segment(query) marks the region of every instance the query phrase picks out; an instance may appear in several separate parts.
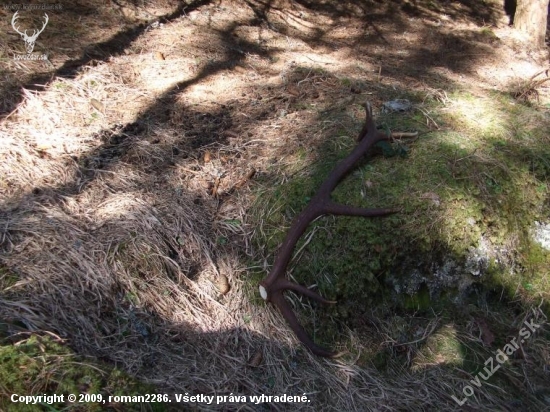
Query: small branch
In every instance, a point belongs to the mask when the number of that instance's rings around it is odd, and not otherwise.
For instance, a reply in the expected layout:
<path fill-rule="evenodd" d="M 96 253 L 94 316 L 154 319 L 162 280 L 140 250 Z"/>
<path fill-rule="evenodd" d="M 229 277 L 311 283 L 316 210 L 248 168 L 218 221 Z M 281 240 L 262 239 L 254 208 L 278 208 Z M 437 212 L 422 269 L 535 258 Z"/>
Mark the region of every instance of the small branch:
<path fill-rule="evenodd" d="M 439 125 L 435 121 L 427 112 L 426 110 L 419 108 L 417 108 L 418 110 L 422 112 L 428 121 L 428 125 L 429 127 L 429 122 L 430 120 L 435 127 L 437 131 L 438 130 L 440 129 Z"/>
<path fill-rule="evenodd" d="M 392 139 L 402 139 L 417 138 L 418 136 L 418 132 L 391 132 L 390 137 Z"/>

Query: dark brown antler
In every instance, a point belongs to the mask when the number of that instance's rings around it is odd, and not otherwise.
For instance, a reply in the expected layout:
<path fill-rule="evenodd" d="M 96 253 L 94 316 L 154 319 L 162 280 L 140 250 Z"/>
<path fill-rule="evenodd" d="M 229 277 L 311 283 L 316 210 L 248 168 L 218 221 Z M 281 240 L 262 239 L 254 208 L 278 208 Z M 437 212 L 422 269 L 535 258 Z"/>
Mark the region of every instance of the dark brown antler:
<path fill-rule="evenodd" d="M 330 198 L 331 193 L 346 175 L 372 146 L 381 141 L 388 140 L 395 136 L 410 137 L 416 137 L 417 133 L 409 134 L 394 134 L 390 137 L 383 133 L 378 131 L 373 118 L 371 104 L 365 103 L 366 119 L 365 124 L 358 137 L 358 143 L 352 152 L 335 167 L 306 207 L 294 220 L 280 249 L 270 273 L 260 284 L 259 288 L 262 298 L 278 307 L 283 316 L 299 339 L 311 352 L 319 356 L 335 358 L 341 354 L 316 345 L 308 334 L 299 323 L 291 307 L 282 294 L 284 290 L 291 290 L 302 294 L 322 303 L 329 304 L 334 302 L 325 299 L 315 292 L 285 278 L 285 273 L 295 247 L 299 239 L 311 222 L 318 217 L 325 214 L 369 217 L 384 216 L 395 213 L 396 209 L 367 209 L 334 203 Z"/>

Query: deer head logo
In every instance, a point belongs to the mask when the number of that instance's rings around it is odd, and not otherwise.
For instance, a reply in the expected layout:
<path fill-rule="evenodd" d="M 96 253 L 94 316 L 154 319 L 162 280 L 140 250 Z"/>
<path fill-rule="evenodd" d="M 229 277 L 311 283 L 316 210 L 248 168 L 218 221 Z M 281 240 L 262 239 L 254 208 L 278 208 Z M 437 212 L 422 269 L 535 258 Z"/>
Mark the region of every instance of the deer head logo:
<path fill-rule="evenodd" d="M 45 28 L 49 20 L 48 16 L 45 12 L 44 17 L 44 22 L 42 28 L 39 30 L 33 29 L 33 33 L 29 36 L 26 29 L 24 32 L 21 32 L 16 24 L 18 16 L 18 11 L 13 15 L 12 22 L 12 26 L 16 32 L 20 34 L 26 45 L 26 49 L 28 54 L 32 53 L 38 36 Z"/>

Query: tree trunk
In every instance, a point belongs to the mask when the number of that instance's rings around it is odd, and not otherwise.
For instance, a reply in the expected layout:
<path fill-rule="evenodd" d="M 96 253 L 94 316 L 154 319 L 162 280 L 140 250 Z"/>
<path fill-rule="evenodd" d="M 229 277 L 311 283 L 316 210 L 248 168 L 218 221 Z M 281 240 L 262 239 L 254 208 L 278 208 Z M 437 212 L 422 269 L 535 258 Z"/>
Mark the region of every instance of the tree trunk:
<path fill-rule="evenodd" d="M 545 38 L 547 26 L 547 20 L 549 0 L 517 0 L 517 5 L 514 17 L 514 27 L 528 34 L 537 48 L 541 48 L 545 46 Z"/>

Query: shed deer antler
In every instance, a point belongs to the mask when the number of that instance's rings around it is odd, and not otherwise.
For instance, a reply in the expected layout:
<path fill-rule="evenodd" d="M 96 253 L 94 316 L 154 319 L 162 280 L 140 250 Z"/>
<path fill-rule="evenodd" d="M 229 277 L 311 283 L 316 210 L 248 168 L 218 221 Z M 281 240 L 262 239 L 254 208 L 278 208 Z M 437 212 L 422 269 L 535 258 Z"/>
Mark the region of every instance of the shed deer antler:
<path fill-rule="evenodd" d="M 27 35 L 27 29 L 23 32 L 19 31 L 19 26 L 16 27 L 16 23 L 19 16 L 18 17 L 18 11 L 13 15 L 11 23 L 14 29 L 17 33 L 21 35 L 26 45 L 26 49 L 29 54 L 33 51 L 35 44 L 39 34 L 44 30 L 49 20 L 48 16 L 45 12 L 44 16 L 44 20 L 43 27 L 39 30 L 33 28 L 33 33 L 31 36 Z"/>
<path fill-rule="evenodd" d="M 285 276 L 286 268 L 290 261 L 294 249 L 298 241 L 310 223 L 319 216 L 327 214 L 368 217 L 385 216 L 397 212 L 397 209 L 368 209 L 335 203 L 330 198 L 331 193 L 369 149 L 378 142 L 395 138 L 407 138 L 416 137 L 418 133 L 393 133 L 389 136 L 377 130 L 373 117 L 371 105 L 367 101 L 365 105 L 366 113 L 366 119 L 365 124 L 358 137 L 358 144 L 351 153 L 336 166 L 323 183 L 307 206 L 294 220 L 280 249 L 270 273 L 259 285 L 259 290 L 263 299 L 275 305 L 279 310 L 301 342 L 314 354 L 323 357 L 339 357 L 341 353 L 330 351 L 316 344 L 300 324 L 290 305 L 284 297 L 283 292 L 289 290 L 300 293 L 316 301 L 327 304 L 336 302 L 327 300 L 308 288 L 288 280 Z"/>

